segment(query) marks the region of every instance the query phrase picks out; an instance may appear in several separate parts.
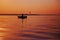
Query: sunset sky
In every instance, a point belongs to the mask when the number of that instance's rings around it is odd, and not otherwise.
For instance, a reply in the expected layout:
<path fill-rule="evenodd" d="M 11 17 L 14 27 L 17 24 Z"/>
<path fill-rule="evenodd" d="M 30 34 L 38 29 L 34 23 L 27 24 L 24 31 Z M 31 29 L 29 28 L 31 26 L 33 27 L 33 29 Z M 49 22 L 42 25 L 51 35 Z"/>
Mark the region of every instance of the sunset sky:
<path fill-rule="evenodd" d="M 26 13 L 28 13 L 30 11 L 33 13 L 55 13 L 53 14 L 58 13 L 59 13 L 59 0 L 0 0 L 0 13 L 23 13 L 21 12 Z"/>
<path fill-rule="evenodd" d="M 25 39 L 30 40 L 41 40 L 39 39 L 43 40 L 46 39 L 44 40 L 48 39 L 47 40 L 49 39 L 54 40 L 58 40 L 60 33 L 59 35 L 60 31 L 59 33 L 60 24 L 59 26 L 60 22 L 60 18 L 59 13 L 60 15 L 60 8 L 59 10 L 60 6 L 59 3 L 60 5 L 60 0 L 0 0 L 0 40 L 21 40 L 19 39 L 24 40 L 24 39 L 27 40 Z M 31 14 L 58 14 L 58 16 L 56 15 L 57 16 L 53 15 L 52 16 L 50 15 L 45 15 L 47 16 L 41 15 L 43 16 L 38 15 L 40 16 L 36 16 L 30 15 L 32 16 L 24 15 L 17 15 L 13 16 L 15 15 L 11 16 L 12 15 L 8 16 L 4 15 L 1 16 L 1 14 L 20 14 L 24 13 L 25 14 L 29 14 L 30 10 L 31 12 Z M 22 17 L 19 19 L 18 16 Z M 23 20 L 23 24 L 22 22 Z"/>

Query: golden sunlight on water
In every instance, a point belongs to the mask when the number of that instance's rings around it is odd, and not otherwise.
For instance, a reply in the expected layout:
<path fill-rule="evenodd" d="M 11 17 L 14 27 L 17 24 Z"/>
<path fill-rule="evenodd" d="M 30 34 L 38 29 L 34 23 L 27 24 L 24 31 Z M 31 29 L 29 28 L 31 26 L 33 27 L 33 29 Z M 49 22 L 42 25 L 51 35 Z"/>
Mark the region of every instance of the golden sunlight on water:
<path fill-rule="evenodd" d="M 28 16 L 28 18 L 26 20 L 25 18 L 23 23 L 22 25 L 22 20 L 17 18 L 17 16 L 0 16 L 0 40 L 59 40 L 60 38 L 59 39 L 60 35 L 59 37 L 60 33 L 59 31 L 60 29 L 60 24 L 59 26 L 60 22 L 60 16 Z"/>
<path fill-rule="evenodd" d="M 0 40 L 3 40 L 4 36 L 6 36 L 6 32 L 9 30 L 5 28 L 0 28 Z"/>

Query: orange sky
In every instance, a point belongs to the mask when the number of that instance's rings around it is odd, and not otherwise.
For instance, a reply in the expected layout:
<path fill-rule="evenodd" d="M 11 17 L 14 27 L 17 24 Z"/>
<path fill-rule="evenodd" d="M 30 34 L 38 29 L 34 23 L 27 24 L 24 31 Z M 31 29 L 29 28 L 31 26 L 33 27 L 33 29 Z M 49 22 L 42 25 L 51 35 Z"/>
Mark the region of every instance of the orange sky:
<path fill-rule="evenodd" d="M 59 5 L 58 0 L 0 0 L 0 13 L 21 13 L 21 9 L 24 10 L 22 12 L 25 13 L 29 13 L 27 12 L 32 11 L 32 13 L 59 13 Z"/>

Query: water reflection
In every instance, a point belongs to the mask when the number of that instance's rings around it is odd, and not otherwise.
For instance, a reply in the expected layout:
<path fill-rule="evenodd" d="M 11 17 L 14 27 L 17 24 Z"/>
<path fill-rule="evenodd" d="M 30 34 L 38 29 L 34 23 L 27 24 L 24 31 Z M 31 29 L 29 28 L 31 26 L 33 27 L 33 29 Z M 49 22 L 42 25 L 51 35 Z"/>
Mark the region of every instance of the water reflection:
<path fill-rule="evenodd" d="M 59 30 L 60 30 L 60 25 L 59 24 L 60 24 L 60 19 L 59 16 L 38 16 L 36 17 L 36 16 L 28 16 L 28 18 L 24 20 L 23 24 L 22 24 L 22 20 L 17 18 L 16 16 L 12 16 L 12 17 L 11 16 L 8 16 L 8 17 L 2 17 L 2 19 L 0 19 L 0 21 L 2 21 L 2 22 L 0 22 L 0 24 L 1 26 L 0 27 L 6 28 L 6 29 L 9 29 L 9 31 L 5 31 L 5 36 L 4 37 L 0 37 L 0 40 L 59 40 L 60 39 L 59 37 L 60 37 L 60 31 Z M 4 25 L 1 25 L 1 24 L 4 24 Z M 1 34 L 1 31 L 0 31 Z M 2 20 L 3 20 L 3 21 Z M 1 29 L 1 28 L 0 29 Z M 7 35 L 6 35 L 7 34 Z"/>

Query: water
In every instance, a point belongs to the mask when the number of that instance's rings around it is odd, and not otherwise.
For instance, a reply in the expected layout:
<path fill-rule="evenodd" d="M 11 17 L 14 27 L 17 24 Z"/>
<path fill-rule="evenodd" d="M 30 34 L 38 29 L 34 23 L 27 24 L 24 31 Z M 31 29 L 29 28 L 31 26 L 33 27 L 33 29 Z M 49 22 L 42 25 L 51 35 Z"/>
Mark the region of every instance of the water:
<path fill-rule="evenodd" d="M 22 20 L 17 18 L 17 16 L 0 16 L 0 40 L 59 40 L 60 38 L 60 24 L 59 26 L 60 22 L 60 16 L 28 16 L 28 18 L 26 20 L 25 18 L 23 23 L 22 25 Z"/>

